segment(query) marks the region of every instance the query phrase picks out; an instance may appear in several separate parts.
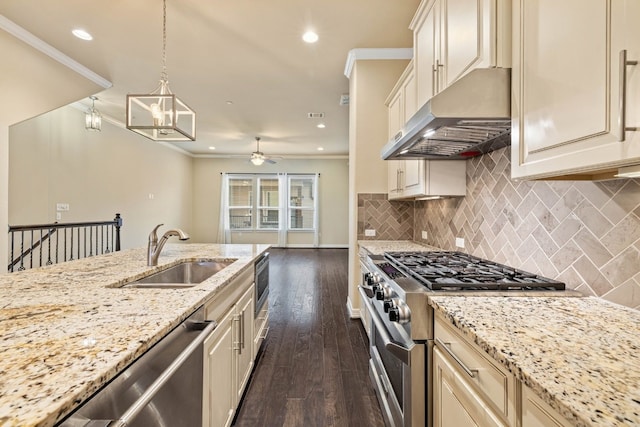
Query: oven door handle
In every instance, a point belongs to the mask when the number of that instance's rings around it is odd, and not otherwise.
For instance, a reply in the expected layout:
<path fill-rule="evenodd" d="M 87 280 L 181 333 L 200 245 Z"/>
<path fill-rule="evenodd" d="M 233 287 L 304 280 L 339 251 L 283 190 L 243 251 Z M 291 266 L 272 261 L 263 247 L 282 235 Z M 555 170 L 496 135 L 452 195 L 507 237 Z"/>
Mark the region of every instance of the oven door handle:
<path fill-rule="evenodd" d="M 380 319 L 365 292 L 364 288 L 360 285 L 359 291 L 366 307 L 370 314 L 371 319 L 375 325 L 376 329 L 383 341 L 386 350 L 406 365 L 410 366 L 411 352 L 415 345 L 412 341 L 407 347 L 393 341 L 381 319 Z"/>

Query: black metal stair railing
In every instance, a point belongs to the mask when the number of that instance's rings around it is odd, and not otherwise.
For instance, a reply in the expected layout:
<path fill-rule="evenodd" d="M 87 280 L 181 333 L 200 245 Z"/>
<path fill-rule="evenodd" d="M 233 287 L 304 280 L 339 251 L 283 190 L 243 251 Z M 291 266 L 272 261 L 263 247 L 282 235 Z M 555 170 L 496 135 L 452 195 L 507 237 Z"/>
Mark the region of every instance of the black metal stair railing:
<path fill-rule="evenodd" d="M 74 223 L 57 223 L 30 225 L 9 226 L 9 257 L 8 272 L 21 271 L 26 269 L 78 259 L 121 250 L 120 231 L 122 224 L 122 219 L 117 212 L 113 221 L 78 222 Z"/>

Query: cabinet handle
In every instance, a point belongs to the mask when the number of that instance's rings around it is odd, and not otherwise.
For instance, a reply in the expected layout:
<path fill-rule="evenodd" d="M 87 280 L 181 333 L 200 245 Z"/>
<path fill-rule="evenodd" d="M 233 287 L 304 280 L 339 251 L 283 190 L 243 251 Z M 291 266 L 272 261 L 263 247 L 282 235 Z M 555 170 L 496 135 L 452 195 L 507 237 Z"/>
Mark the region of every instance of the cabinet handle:
<path fill-rule="evenodd" d="M 269 327 L 265 327 L 267 328 L 264 328 L 259 338 L 259 339 L 265 340 L 269 331 Z"/>
<path fill-rule="evenodd" d="M 432 92 L 431 96 L 433 96 L 436 92 L 437 77 L 438 69 L 437 63 L 432 66 Z"/>
<path fill-rule="evenodd" d="M 637 131 L 639 127 L 626 127 L 626 107 L 627 85 L 627 66 L 634 66 L 638 64 L 638 60 L 627 60 L 627 50 L 620 50 L 619 69 L 620 76 L 619 87 L 619 118 L 618 122 L 619 124 L 620 142 L 625 141 L 625 131 Z"/>
<path fill-rule="evenodd" d="M 241 340 L 240 342 L 241 336 L 241 330 L 240 325 L 241 319 L 241 315 L 234 315 L 233 322 L 237 324 L 237 331 L 236 340 L 234 343 L 234 349 L 239 351 L 239 354 L 241 354 Z"/>
<path fill-rule="evenodd" d="M 241 348 L 240 352 L 241 354 L 243 349 L 244 351 L 245 346 L 245 314 L 246 310 L 242 312 L 240 319 L 240 330 L 241 344 Z"/>
<path fill-rule="evenodd" d="M 449 348 L 451 344 L 443 342 L 440 338 L 435 338 L 435 342 L 450 356 L 454 359 L 457 363 L 471 378 L 475 378 L 478 373 L 478 369 L 469 369 L 455 353 Z"/>

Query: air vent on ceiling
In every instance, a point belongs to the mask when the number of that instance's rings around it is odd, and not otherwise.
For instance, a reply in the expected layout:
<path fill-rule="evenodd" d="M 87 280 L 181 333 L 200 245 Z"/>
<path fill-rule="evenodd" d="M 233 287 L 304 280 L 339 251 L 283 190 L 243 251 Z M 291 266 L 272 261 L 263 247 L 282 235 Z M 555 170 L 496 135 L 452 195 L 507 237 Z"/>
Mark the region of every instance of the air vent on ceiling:
<path fill-rule="evenodd" d="M 321 113 L 316 113 L 310 112 L 312 113 L 308 113 L 307 117 L 310 119 L 319 118 L 324 118 L 324 113 L 320 112 Z"/>

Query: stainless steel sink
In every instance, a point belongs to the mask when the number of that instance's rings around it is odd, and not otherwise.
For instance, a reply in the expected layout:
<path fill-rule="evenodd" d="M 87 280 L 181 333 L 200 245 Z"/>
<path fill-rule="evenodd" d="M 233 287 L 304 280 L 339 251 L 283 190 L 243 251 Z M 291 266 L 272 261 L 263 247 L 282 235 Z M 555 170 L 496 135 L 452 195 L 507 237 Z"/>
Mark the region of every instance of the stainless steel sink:
<path fill-rule="evenodd" d="M 223 261 L 208 259 L 202 259 L 194 261 L 186 261 L 146 277 L 124 284 L 123 288 L 153 288 L 176 289 L 193 287 L 214 275 L 232 263 L 234 261 Z"/>

